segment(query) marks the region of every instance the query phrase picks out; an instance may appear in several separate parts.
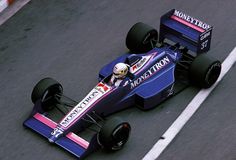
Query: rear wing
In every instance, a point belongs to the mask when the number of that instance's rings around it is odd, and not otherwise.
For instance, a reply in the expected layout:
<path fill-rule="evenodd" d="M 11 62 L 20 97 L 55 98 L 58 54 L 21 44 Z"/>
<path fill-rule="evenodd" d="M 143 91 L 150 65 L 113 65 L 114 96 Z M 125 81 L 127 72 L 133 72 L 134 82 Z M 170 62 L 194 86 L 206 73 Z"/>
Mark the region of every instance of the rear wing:
<path fill-rule="evenodd" d="M 166 39 L 170 40 L 183 46 L 192 51 L 198 54 L 200 53 L 207 52 L 210 48 L 211 39 L 212 31 L 213 27 L 212 26 L 186 14 L 178 10 L 174 9 L 172 9 L 172 10 L 165 14 L 161 17 L 160 26 L 160 34 L 159 41 L 162 42 Z"/>

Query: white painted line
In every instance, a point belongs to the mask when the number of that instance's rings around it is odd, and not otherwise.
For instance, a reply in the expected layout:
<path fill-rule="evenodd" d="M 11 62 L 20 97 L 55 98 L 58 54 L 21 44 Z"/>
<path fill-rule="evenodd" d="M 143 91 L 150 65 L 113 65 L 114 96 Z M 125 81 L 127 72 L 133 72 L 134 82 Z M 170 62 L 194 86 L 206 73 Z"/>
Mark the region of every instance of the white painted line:
<path fill-rule="evenodd" d="M 163 135 L 162 134 L 163 139 L 159 139 L 149 152 L 147 153 L 143 159 L 144 160 L 153 160 L 157 159 L 160 155 L 175 137 L 180 131 L 187 122 L 197 110 L 203 102 L 222 79 L 224 76 L 226 74 L 236 61 L 236 47 L 235 47 L 224 61 L 222 64 L 222 68 L 221 73 L 218 79 L 214 85 L 208 89 L 203 89 L 198 92 L 198 93 L 192 100 L 181 114 L 167 130 Z"/>
<path fill-rule="evenodd" d="M 11 5 L 3 11 L 0 15 L 0 25 L 2 25 L 4 23 L 17 12 L 31 0 L 17 0 L 15 1 L 14 1 L 12 5 Z"/>

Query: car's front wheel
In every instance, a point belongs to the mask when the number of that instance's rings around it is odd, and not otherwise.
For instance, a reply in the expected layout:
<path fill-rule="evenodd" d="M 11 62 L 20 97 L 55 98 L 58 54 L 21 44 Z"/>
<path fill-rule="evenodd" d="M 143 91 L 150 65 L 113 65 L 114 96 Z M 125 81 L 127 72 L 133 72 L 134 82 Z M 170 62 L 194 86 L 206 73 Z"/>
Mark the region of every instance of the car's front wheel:
<path fill-rule="evenodd" d="M 47 111 L 53 109 L 53 105 L 55 102 L 55 96 L 57 95 L 61 95 L 63 92 L 63 88 L 61 84 L 55 80 L 51 78 L 44 78 L 37 83 L 33 89 L 31 96 L 31 99 L 34 104 L 39 100 L 42 102 L 42 106 L 45 111 Z"/>
<path fill-rule="evenodd" d="M 99 144 L 105 148 L 107 150 L 113 151 L 120 150 L 126 143 L 128 141 L 131 129 L 131 127 L 129 123 L 124 121 L 117 117 L 115 118 L 113 118 L 105 122 L 105 123 L 98 134 L 98 140 Z"/>

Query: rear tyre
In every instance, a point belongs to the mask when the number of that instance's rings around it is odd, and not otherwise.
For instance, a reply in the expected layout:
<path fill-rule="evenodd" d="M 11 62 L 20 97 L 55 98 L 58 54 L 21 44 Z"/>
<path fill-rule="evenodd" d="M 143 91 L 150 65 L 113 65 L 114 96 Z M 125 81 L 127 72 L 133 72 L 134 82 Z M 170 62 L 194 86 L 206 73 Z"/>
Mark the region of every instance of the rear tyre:
<path fill-rule="evenodd" d="M 51 78 L 44 78 L 37 83 L 33 89 L 31 96 L 31 99 L 34 104 L 35 104 L 35 102 L 39 100 L 42 102 L 42 106 L 45 111 L 51 110 L 55 107 L 53 107 L 56 101 L 55 96 L 57 95 L 61 95 L 63 92 L 63 88 L 61 84 L 55 80 Z"/>
<path fill-rule="evenodd" d="M 140 53 L 146 52 L 152 49 L 156 46 L 158 39 L 158 34 L 157 30 L 150 26 L 141 22 L 139 22 L 132 26 L 132 27 L 129 31 L 126 38 L 126 45 L 127 47 L 131 52 Z"/>
<path fill-rule="evenodd" d="M 113 118 L 105 122 L 105 123 L 98 134 L 98 140 L 99 144 L 103 146 L 105 150 L 114 151 L 122 149 L 123 147 L 126 143 L 128 141 L 131 129 L 131 127 L 129 123 L 124 121 L 119 118 L 115 117 L 117 118 Z"/>
<path fill-rule="evenodd" d="M 221 62 L 210 56 L 206 54 L 201 54 L 195 58 L 190 67 L 190 81 L 194 84 L 202 88 L 208 88 L 212 86 L 215 83 L 219 76 L 221 71 Z"/>

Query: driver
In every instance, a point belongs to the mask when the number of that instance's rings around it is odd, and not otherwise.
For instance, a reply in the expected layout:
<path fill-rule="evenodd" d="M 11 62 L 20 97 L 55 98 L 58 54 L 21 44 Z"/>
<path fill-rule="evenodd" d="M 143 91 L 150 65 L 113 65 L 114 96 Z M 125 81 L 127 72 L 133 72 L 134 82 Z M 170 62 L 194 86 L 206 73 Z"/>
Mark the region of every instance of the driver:
<path fill-rule="evenodd" d="M 128 73 L 129 67 L 127 64 L 123 63 L 118 63 L 114 66 L 113 70 L 113 74 L 108 84 L 112 86 L 113 85 L 117 87 L 121 84 L 121 83 L 126 77 Z"/>

